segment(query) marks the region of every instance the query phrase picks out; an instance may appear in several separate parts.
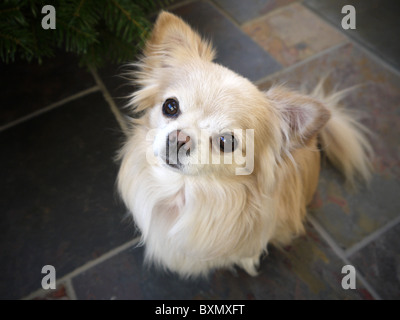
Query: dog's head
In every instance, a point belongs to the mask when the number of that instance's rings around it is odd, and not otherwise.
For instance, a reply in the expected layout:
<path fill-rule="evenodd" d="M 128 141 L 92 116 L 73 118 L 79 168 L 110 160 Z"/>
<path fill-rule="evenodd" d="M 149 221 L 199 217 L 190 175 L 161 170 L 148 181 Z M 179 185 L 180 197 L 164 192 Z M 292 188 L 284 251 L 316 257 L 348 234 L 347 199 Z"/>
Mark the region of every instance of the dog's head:
<path fill-rule="evenodd" d="M 305 143 L 323 126 L 329 117 L 329 113 L 321 104 L 307 96 L 290 92 L 278 87 L 262 92 L 249 81 L 230 70 L 213 62 L 215 53 L 209 42 L 204 40 L 179 18 L 163 11 L 158 18 L 151 36 L 146 45 L 136 76 L 140 88 L 133 96 L 132 102 L 138 111 L 146 110 L 143 122 L 149 131 L 148 135 L 157 164 L 184 175 L 212 175 L 220 176 L 249 175 L 256 169 L 266 175 L 278 158 Z"/>

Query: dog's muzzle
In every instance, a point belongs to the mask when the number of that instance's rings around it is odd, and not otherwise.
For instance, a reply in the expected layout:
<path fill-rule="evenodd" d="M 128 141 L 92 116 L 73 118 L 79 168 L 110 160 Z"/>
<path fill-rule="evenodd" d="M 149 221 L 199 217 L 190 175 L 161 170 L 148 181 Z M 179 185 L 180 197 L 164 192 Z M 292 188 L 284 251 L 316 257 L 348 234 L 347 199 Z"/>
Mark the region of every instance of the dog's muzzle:
<path fill-rule="evenodd" d="M 187 160 L 190 155 L 190 151 L 193 150 L 193 142 L 189 135 L 184 132 L 180 130 L 174 130 L 167 135 L 166 142 L 166 147 L 165 162 L 171 167 L 179 169 L 183 165 L 187 163 Z"/>

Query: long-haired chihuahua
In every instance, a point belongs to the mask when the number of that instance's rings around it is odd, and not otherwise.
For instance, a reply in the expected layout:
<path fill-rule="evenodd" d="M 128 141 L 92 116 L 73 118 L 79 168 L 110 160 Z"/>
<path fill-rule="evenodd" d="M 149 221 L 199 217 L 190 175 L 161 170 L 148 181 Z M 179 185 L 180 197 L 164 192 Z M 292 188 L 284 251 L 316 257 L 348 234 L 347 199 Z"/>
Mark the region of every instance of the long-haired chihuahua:
<path fill-rule="evenodd" d="M 310 95 L 292 91 L 280 86 L 274 86 L 265 92 L 260 91 L 254 84 L 230 70 L 213 62 L 215 52 L 210 43 L 204 40 L 183 21 L 173 14 L 162 12 L 158 17 L 151 35 L 145 46 L 141 60 L 136 65 L 135 82 L 139 89 L 132 94 L 131 105 L 134 111 L 141 112 L 141 117 L 132 120 L 132 130 L 119 154 L 121 162 L 118 178 L 118 190 L 141 232 L 146 260 L 185 277 L 203 275 L 217 268 L 243 267 L 250 275 L 256 275 L 260 257 L 269 244 L 283 246 L 304 232 L 305 209 L 312 199 L 317 186 L 320 168 L 320 146 L 334 165 L 341 170 L 350 183 L 358 177 L 368 180 L 371 174 L 371 147 L 365 136 L 366 128 L 337 103 L 342 97 L 341 93 L 324 95 L 321 83 Z"/>

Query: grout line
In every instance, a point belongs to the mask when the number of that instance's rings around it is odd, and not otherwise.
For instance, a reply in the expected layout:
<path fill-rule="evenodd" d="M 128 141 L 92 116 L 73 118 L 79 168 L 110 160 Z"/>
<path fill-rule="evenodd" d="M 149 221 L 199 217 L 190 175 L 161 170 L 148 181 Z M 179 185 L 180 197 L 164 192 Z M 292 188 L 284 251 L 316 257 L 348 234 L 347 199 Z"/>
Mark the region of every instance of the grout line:
<path fill-rule="evenodd" d="M 213 0 L 212 1 L 208 1 L 208 3 L 212 6 L 222 15 L 236 27 L 238 32 L 242 34 L 243 36 L 247 38 L 263 51 L 269 55 L 279 66 L 283 65 L 278 61 L 267 51 L 263 48 L 250 36 L 246 33 L 245 32 L 239 22 L 234 19 L 234 17 L 229 14 L 226 10 Z M 218 49 L 219 48 L 215 47 L 216 53 L 216 57 L 218 57 Z"/>
<path fill-rule="evenodd" d="M 342 47 L 350 43 L 346 40 L 344 40 L 344 41 L 331 47 L 321 51 L 317 53 L 316 54 L 296 63 L 285 68 L 283 68 L 275 72 L 257 80 L 253 82 L 256 86 L 260 85 L 269 80 L 270 80 L 275 77 L 291 71 L 301 66 L 321 57 L 322 56 Z"/>
<path fill-rule="evenodd" d="M 385 61 L 383 57 L 379 55 L 377 51 L 375 51 L 367 41 L 360 38 L 355 38 L 354 36 L 350 36 L 343 28 L 338 27 L 337 23 L 326 16 L 325 16 L 319 11 L 313 7 L 306 4 L 302 3 L 303 6 L 312 12 L 324 21 L 330 25 L 343 35 L 354 45 L 358 47 L 362 51 L 367 54 L 371 55 L 374 59 L 384 67 L 396 75 L 400 77 L 400 70 L 399 70 L 391 64 Z"/>
<path fill-rule="evenodd" d="M 185 0 L 187 1 L 183 1 L 171 4 L 172 5 L 167 6 L 164 8 L 162 9 L 167 11 L 170 12 L 174 10 L 177 9 L 182 6 L 184 6 L 188 4 L 189 4 L 195 0 Z"/>
<path fill-rule="evenodd" d="M 337 256 L 343 260 L 347 260 L 346 259 L 343 254 L 343 251 L 336 243 L 327 232 L 311 215 L 307 215 L 307 219 L 332 249 Z"/>
<path fill-rule="evenodd" d="M 332 20 L 328 17 L 327 16 L 322 14 L 319 10 L 309 5 L 307 5 L 304 1 L 300 4 L 306 9 L 311 12 L 316 16 L 329 25 L 344 36 L 351 41 L 355 41 L 355 39 L 351 37 L 347 31 L 341 27 L 340 23 L 340 21 L 338 25 L 337 21 Z"/>
<path fill-rule="evenodd" d="M 235 20 L 233 16 L 232 16 L 227 12 L 225 10 L 222 6 L 215 2 L 215 1 L 212 0 L 207 2 L 212 6 L 220 13 L 226 18 L 230 21 L 238 28 L 244 33 L 239 22 L 236 20 Z"/>
<path fill-rule="evenodd" d="M 110 94 L 105 85 L 98 74 L 96 69 L 92 67 L 90 67 L 90 71 L 95 80 L 96 83 L 102 92 L 105 99 L 108 104 L 118 123 L 121 129 L 126 136 L 128 136 L 128 132 L 129 132 L 127 124 Z"/>
<path fill-rule="evenodd" d="M 382 67 L 393 73 L 395 76 L 400 77 L 400 70 L 399 70 L 395 67 L 389 63 L 384 60 L 381 56 L 374 51 L 368 48 L 367 46 L 360 42 L 355 40 L 356 39 L 352 39 L 352 42 L 354 46 L 368 56 L 378 64 L 382 65 Z"/>
<path fill-rule="evenodd" d="M 262 14 L 242 23 L 241 27 L 244 28 L 248 25 L 255 23 L 260 22 L 264 19 L 271 16 L 278 14 L 282 13 L 281 12 L 289 7 L 296 6 L 298 5 L 303 6 L 301 2 L 292 2 L 294 3 L 289 3 L 282 6 L 278 6 L 278 7 L 266 12 L 267 13 Z"/>
<path fill-rule="evenodd" d="M 72 300 L 78 300 L 76 294 L 75 290 L 72 283 L 71 279 L 67 279 L 64 284 L 65 286 L 66 292 L 68 297 Z"/>
<path fill-rule="evenodd" d="M 113 257 L 123 251 L 137 244 L 140 240 L 140 235 L 132 240 L 120 246 L 113 249 L 106 253 L 101 256 L 100 257 L 88 262 L 82 266 L 78 268 L 58 280 L 61 281 L 65 281 L 74 277 L 80 274 L 101 263 Z"/>
<path fill-rule="evenodd" d="M 371 295 L 375 300 L 383 300 L 380 296 L 375 290 L 364 277 L 356 268 L 356 277 L 365 288 Z M 350 261 L 346 259 L 344 262 L 349 265 L 352 265 Z"/>
<path fill-rule="evenodd" d="M 338 257 L 347 265 L 352 265 L 349 259 L 345 256 L 344 252 L 336 243 L 327 232 L 311 215 L 307 215 L 307 219 L 312 225 L 320 235 L 327 243 Z M 368 291 L 374 299 L 378 300 L 382 300 L 382 299 L 372 286 L 368 282 L 361 273 L 357 269 L 356 276 L 360 282 Z"/>
<path fill-rule="evenodd" d="M 10 128 L 20 124 L 36 117 L 42 114 L 50 111 L 65 104 L 75 100 L 92 93 L 100 90 L 100 86 L 96 85 L 92 87 L 81 91 L 66 98 L 61 100 L 41 109 L 9 123 L 0 127 L 0 132 L 4 131 Z"/>
<path fill-rule="evenodd" d="M 72 279 L 78 275 L 115 256 L 121 252 L 129 248 L 134 246 L 139 243 L 141 237 L 139 236 L 132 240 L 121 245 L 111 250 L 97 258 L 84 264 L 56 281 L 56 286 L 61 285 L 65 285 L 68 294 L 72 294 L 71 299 L 77 299 L 75 291 L 72 283 Z M 45 295 L 51 291 L 40 288 L 20 300 L 30 300 L 36 297 Z"/>
<path fill-rule="evenodd" d="M 381 228 L 377 230 L 371 234 L 365 237 L 359 242 L 354 245 L 348 249 L 344 251 L 345 257 L 349 257 L 369 244 L 398 224 L 400 223 L 400 216 L 398 216 L 398 217 L 391 221 Z"/>

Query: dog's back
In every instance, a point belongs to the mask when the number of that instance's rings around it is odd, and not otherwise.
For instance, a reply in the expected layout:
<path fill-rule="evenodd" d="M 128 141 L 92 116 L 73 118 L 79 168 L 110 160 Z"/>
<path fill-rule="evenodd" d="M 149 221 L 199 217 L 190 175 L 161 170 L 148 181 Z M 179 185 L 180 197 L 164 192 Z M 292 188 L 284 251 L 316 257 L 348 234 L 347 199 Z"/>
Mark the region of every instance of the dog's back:
<path fill-rule="evenodd" d="M 277 227 L 271 242 L 278 246 L 286 245 L 296 236 L 304 232 L 303 220 L 306 214 L 306 207 L 312 200 L 317 187 L 320 169 L 320 151 L 317 144 L 320 143 L 322 150 L 333 165 L 342 172 L 348 184 L 354 188 L 357 179 L 368 183 L 372 172 L 372 160 L 373 150 L 366 136 L 369 132 L 367 128 L 360 123 L 356 113 L 342 107 L 339 103 L 347 91 L 337 92 L 327 96 L 323 90 L 323 83 L 320 82 L 309 96 L 320 102 L 330 113 L 330 118 L 317 134 L 302 147 L 291 152 L 291 157 L 284 160 L 281 169 L 277 173 L 277 184 L 274 198 L 280 200 L 276 203 L 277 217 Z"/>

